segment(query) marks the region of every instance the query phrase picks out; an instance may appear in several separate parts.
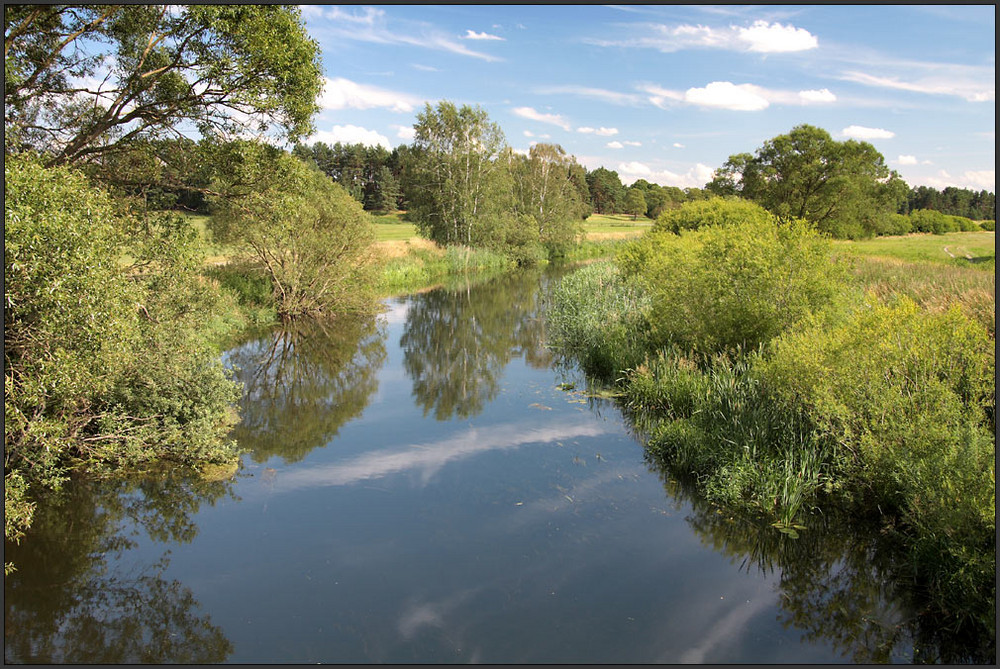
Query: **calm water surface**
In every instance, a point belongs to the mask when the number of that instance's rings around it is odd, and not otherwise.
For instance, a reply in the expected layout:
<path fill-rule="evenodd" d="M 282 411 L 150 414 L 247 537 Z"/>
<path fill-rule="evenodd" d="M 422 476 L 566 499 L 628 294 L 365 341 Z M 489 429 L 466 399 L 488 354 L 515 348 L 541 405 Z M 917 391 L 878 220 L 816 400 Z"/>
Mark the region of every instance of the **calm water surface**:
<path fill-rule="evenodd" d="M 643 450 L 611 401 L 586 397 L 582 375 L 556 363 L 544 344 L 544 306 L 552 272 L 504 278 L 474 287 L 441 289 L 389 302 L 379 317 L 258 335 L 225 354 L 247 388 L 236 437 L 249 450 L 235 479 L 215 483 L 164 479 L 135 482 L 74 482 L 63 501 L 41 510 L 30 537 L 5 552 L 21 566 L 5 583 L 5 659 L 10 662 L 431 662 L 542 663 L 910 661 L 930 652 L 914 646 L 906 604 L 895 594 L 874 542 L 817 525 L 797 540 L 715 511 L 644 461 Z"/>

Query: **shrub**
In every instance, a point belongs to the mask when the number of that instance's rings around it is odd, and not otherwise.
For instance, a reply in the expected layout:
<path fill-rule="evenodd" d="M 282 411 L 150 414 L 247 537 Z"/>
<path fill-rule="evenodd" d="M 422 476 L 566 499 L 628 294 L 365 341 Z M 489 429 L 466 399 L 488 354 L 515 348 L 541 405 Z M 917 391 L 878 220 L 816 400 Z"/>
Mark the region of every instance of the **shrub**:
<path fill-rule="evenodd" d="M 995 361 L 992 342 L 983 327 L 965 317 L 957 307 L 938 313 L 925 312 L 906 297 L 885 305 L 871 299 L 842 325 L 834 328 L 813 327 L 781 337 L 761 373 L 784 400 L 801 403 L 816 425 L 823 440 L 837 450 L 840 474 L 855 498 L 902 519 L 909 542 L 922 568 L 951 583 L 953 591 L 970 597 L 993 581 L 995 517 Z"/>
<path fill-rule="evenodd" d="M 693 230 L 712 225 L 728 225 L 753 221 L 770 222 L 773 218 L 770 213 L 756 203 L 741 199 L 714 197 L 709 199 L 686 202 L 678 208 L 665 211 L 655 220 L 652 230 L 657 231 L 667 231 L 678 235 L 681 230 Z"/>
<path fill-rule="evenodd" d="M 995 220 L 986 220 L 979 223 L 980 228 L 985 231 L 991 231 L 991 232 L 995 231 Z"/>
<path fill-rule="evenodd" d="M 199 255 L 194 231 L 179 219 L 168 217 L 136 218 L 79 174 L 65 168 L 47 169 L 28 159 L 9 156 L 5 164 L 5 480 L 20 481 L 10 488 L 20 499 L 5 499 L 23 511 L 33 486 L 58 487 L 70 468 L 94 470 L 141 466 L 159 458 L 191 464 L 202 460 L 229 460 L 236 454 L 226 435 L 235 418 L 231 410 L 240 388 L 229 380 L 203 327 L 213 313 L 219 295 L 198 274 Z"/>
<path fill-rule="evenodd" d="M 935 210 L 930 210 L 922 209 L 913 211 L 909 214 L 914 232 L 920 232 L 938 234 L 944 234 L 959 231 L 959 226 L 956 220 L 952 217 Z"/>
<path fill-rule="evenodd" d="M 830 243 L 808 224 L 798 220 L 779 225 L 777 219 L 767 214 L 723 226 L 715 225 L 675 235 L 665 232 L 651 233 L 623 250 L 618 258 L 625 277 L 637 276 L 648 290 L 652 301 L 650 321 L 657 344 L 675 343 L 681 347 L 702 353 L 754 349 L 799 322 L 813 311 L 829 306 L 840 291 L 845 271 L 830 259 Z"/>
<path fill-rule="evenodd" d="M 883 236 L 893 236 L 906 235 L 913 231 L 913 227 L 910 217 L 902 214 L 894 213 L 890 213 L 879 219 L 876 229 L 876 235 Z"/>

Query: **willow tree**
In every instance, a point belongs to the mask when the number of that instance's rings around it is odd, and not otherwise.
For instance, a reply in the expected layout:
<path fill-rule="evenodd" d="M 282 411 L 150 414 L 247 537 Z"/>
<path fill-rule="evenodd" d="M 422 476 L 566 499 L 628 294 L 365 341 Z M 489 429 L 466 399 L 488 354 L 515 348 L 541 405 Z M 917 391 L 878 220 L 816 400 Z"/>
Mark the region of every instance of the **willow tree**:
<path fill-rule="evenodd" d="M 855 237 L 873 234 L 882 218 L 895 212 L 909 190 L 897 173 L 887 167 L 883 156 L 870 143 L 851 140 L 837 142 L 823 129 L 802 123 L 787 133 L 766 141 L 753 155 L 746 153 L 732 155 L 716 173 L 707 190 L 718 195 L 737 195 L 755 202 L 782 218 L 802 218 L 836 237 Z"/>
<path fill-rule="evenodd" d="M 289 154 L 261 143 L 244 142 L 227 144 L 217 154 L 224 165 L 221 169 L 225 174 L 214 187 L 224 195 L 212 197 L 212 230 L 220 241 L 235 245 L 236 251 L 267 274 L 272 286 L 275 307 L 282 320 L 289 321 L 304 316 L 328 316 L 345 312 L 363 312 L 373 309 L 374 260 L 372 243 L 375 235 L 372 218 L 346 190 L 316 168 Z"/>
<path fill-rule="evenodd" d="M 183 131 L 198 129 L 202 134 L 275 131 L 292 139 L 309 134 L 323 80 L 317 43 L 309 37 L 297 8 L 271 5 L 6 5 L 4 9 L 5 41 L 5 148 L 9 151 L 29 148 L 44 155 L 48 166 L 89 161 L 102 154 L 127 150 L 134 141 L 178 137 Z"/>

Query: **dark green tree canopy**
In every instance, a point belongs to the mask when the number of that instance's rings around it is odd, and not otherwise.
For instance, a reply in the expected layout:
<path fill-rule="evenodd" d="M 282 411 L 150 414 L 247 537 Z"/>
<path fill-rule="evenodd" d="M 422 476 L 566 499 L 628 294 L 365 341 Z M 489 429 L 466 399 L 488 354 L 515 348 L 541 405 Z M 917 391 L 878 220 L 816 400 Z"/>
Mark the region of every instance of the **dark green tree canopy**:
<path fill-rule="evenodd" d="M 823 129 L 804 124 L 795 127 L 788 133 L 766 141 L 754 154 L 742 153 L 731 156 L 707 186 L 708 191 L 718 195 L 738 195 L 758 203 L 778 216 L 803 218 L 815 224 L 819 229 L 841 238 L 873 235 L 881 218 L 895 212 L 909 190 L 898 174 L 887 167 L 883 157 L 870 143 L 851 140 L 837 142 Z"/>
<path fill-rule="evenodd" d="M 179 136 L 183 130 L 216 133 L 276 130 L 293 139 L 310 133 L 322 82 L 318 45 L 307 34 L 297 8 L 272 5 L 5 5 L 5 125 L 7 150 L 29 148 L 45 154 L 49 165 L 82 162 L 95 155 L 126 147 L 131 140 Z"/>

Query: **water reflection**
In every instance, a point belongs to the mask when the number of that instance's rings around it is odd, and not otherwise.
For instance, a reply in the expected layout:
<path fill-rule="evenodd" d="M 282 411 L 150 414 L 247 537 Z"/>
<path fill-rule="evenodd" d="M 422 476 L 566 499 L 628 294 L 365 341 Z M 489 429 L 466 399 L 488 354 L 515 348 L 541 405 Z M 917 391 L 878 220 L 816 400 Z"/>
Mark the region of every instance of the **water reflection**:
<path fill-rule="evenodd" d="M 404 350 L 404 369 L 413 381 L 413 395 L 426 416 L 431 413 L 440 421 L 477 416 L 497 395 L 504 369 L 514 356 L 523 356 L 528 364 L 539 369 L 547 367 L 551 358 L 543 343 L 543 322 L 540 311 L 542 271 L 526 271 L 518 274 L 505 276 L 473 289 L 441 289 L 414 296 L 407 312 L 405 329 L 399 344 Z"/>
<path fill-rule="evenodd" d="M 5 544 L 5 558 L 23 567 L 4 579 L 5 638 L 5 662 L 122 664 L 127 663 L 205 663 L 226 661 L 234 647 L 207 615 L 201 614 L 190 589 L 179 582 L 162 577 L 169 563 L 169 550 L 151 563 L 108 567 L 137 546 L 141 532 L 161 542 L 187 543 L 198 533 L 192 518 L 202 505 L 232 494 L 231 482 L 190 482 L 168 477 L 138 481 L 110 481 L 74 480 L 58 498 L 42 500 L 28 536 L 19 545 Z"/>
<path fill-rule="evenodd" d="M 650 467 L 661 474 L 667 493 L 677 504 L 690 503 L 693 514 L 687 520 L 704 544 L 731 558 L 742 570 L 779 575 L 779 603 L 782 625 L 803 631 L 803 640 L 826 642 L 852 662 L 865 664 L 896 662 L 939 663 L 995 663 L 995 637 L 986 629 L 965 629 L 963 634 L 947 630 L 948 621 L 919 598 L 902 551 L 876 524 L 853 518 L 813 516 L 809 528 L 795 540 L 777 531 L 764 521 L 736 516 L 707 502 L 654 464 Z"/>
<path fill-rule="evenodd" d="M 386 359 L 384 336 L 376 316 L 345 316 L 331 322 L 309 322 L 275 330 L 255 337 L 227 353 L 227 363 L 234 367 L 236 379 L 244 383 L 244 393 L 240 405 L 241 420 L 233 434 L 243 449 L 250 450 L 253 461 L 262 462 L 274 456 L 281 456 L 286 463 L 298 462 L 314 449 L 328 444 L 344 424 L 362 414 L 378 387 L 377 374 Z"/>

